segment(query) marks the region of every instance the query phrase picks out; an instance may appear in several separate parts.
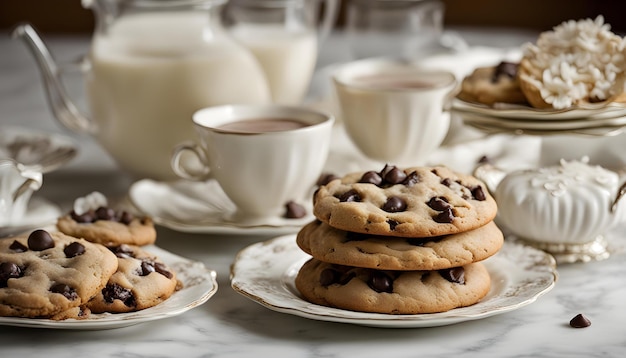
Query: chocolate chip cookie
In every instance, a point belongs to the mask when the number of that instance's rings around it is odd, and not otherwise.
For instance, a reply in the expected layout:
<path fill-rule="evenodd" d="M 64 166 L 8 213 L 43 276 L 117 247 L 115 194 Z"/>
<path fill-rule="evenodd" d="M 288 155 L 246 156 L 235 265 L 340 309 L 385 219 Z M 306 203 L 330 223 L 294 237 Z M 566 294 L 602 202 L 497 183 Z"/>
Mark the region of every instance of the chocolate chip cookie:
<path fill-rule="evenodd" d="M 384 270 L 437 270 L 460 266 L 486 259 L 496 253 L 503 245 L 503 235 L 495 223 L 491 222 L 477 229 L 457 234 L 430 238 L 406 238 L 370 235 L 350 232 L 337 229 L 319 221 L 313 221 L 302 228 L 297 235 L 296 242 L 303 251 L 321 261 L 343 265 Z"/>
<path fill-rule="evenodd" d="M 75 318 L 83 312 L 79 307 L 87 302 L 98 293 L 117 269 L 118 261 L 114 254 L 102 246 L 57 232 L 49 232 L 42 230 L 35 230 L 28 235 L 0 240 L 0 316 L 35 317 L 44 317 L 56 319 Z"/>
<path fill-rule="evenodd" d="M 416 314 L 441 312 L 478 303 L 489 291 L 491 280 L 488 272 L 481 262 L 448 269 L 431 271 L 394 271 L 366 269 L 327 263 L 311 258 L 300 269 L 295 281 L 296 287 L 305 299 L 316 304 L 355 311 L 391 314 Z"/>
<path fill-rule="evenodd" d="M 169 298 L 175 291 L 179 284 L 174 271 L 162 262 L 158 258 L 137 246 L 124 245 L 109 248 L 118 260 L 118 269 L 110 278 L 107 283 L 86 306 L 94 313 L 101 313 L 105 312 L 120 313 L 140 310 L 154 306 Z"/>
<path fill-rule="evenodd" d="M 426 167 L 415 167 L 402 169 L 387 165 L 379 172 L 373 171 L 352 173 L 318 188 L 313 198 L 314 214 L 317 218 L 333 227 L 347 231 L 376 235 L 419 238 L 448 235 L 475 229 L 485 225 L 495 218 L 497 211 L 497 205 L 482 181 L 472 176 L 455 172 L 444 166 Z"/>
<path fill-rule="evenodd" d="M 81 237 L 91 242 L 98 243 L 107 246 L 117 246 L 123 244 L 136 245 L 141 246 L 155 243 L 156 237 L 156 231 L 152 219 L 148 217 L 137 217 L 126 211 L 116 211 L 111 208 L 101 206 L 94 210 L 90 210 L 79 215 L 74 211 L 59 218 L 57 222 L 57 226 L 58 230 L 68 235 L 77 237 Z"/>
<path fill-rule="evenodd" d="M 473 102 L 491 106 L 496 103 L 523 104 L 527 104 L 527 100 L 520 86 L 517 74 L 519 63 L 502 62 L 496 66 L 482 67 L 477 68 L 469 75 L 464 78 L 461 85 L 461 90 L 458 96 L 461 99 L 468 102 Z"/>

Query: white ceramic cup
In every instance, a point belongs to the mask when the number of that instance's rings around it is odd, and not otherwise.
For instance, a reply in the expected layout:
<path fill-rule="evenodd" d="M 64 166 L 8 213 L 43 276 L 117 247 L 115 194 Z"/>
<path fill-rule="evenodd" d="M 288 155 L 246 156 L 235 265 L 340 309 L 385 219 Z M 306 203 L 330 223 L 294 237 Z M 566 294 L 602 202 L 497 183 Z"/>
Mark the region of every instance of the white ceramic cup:
<path fill-rule="evenodd" d="M 42 173 L 33 167 L 28 167 L 16 162 L 11 159 L 0 159 L 0 226 L 16 226 L 20 225 L 20 221 L 26 213 L 29 201 L 33 193 L 41 187 L 43 181 L 43 177 Z"/>
<path fill-rule="evenodd" d="M 284 215 L 286 202 L 293 201 L 299 203 L 310 200 L 311 191 L 322 172 L 328 155 L 334 116 L 303 108 L 275 105 L 227 105 L 202 109 L 193 115 L 193 121 L 200 143 L 184 143 L 176 147 L 172 159 L 172 168 L 179 177 L 194 180 L 215 179 L 237 207 L 236 214 L 224 219 L 245 223 L 261 222 L 265 219 Z M 262 128 L 254 128 L 267 119 L 282 121 L 287 120 L 297 128 L 269 131 Z M 275 124 L 265 122 L 265 127 Z M 201 164 L 194 167 L 193 162 Z M 240 127 L 234 129 L 226 126 Z M 241 126 L 246 127 L 244 132 Z"/>
<path fill-rule="evenodd" d="M 361 152 L 371 159 L 403 166 L 422 165 L 433 150 L 440 146 L 448 131 L 450 124 L 450 115 L 446 110 L 458 84 L 454 75 L 446 71 L 421 69 L 415 65 L 402 60 L 390 59 L 368 59 L 347 63 L 337 69 L 333 75 L 335 92 L 342 119 L 348 135 Z"/>

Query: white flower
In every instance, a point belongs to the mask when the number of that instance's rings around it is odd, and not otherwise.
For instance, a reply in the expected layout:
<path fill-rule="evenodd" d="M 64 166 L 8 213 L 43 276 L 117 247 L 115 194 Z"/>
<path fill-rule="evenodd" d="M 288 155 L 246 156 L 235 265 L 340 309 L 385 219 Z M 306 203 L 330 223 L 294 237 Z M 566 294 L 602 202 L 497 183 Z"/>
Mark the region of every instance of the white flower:
<path fill-rule="evenodd" d="M 601 101 L 622 93 L 626 87 L 626 63 L 625 56 L 626 40 L 611 32 L 609 24 L 605 24 L 602 16 L 598 16 L 595 20 L 587 19 L 577 21 L 571 20 L 554 27 L 552 31 L 542 33 L 535 44 L 525 44 L 523 48 L 524 58 L 534 70 L 530 75 L 529 81 L 538 89 L 544 101 L 557 109 L 567 108 L 585 101 Z"/>
<path fill-rule="evenodd" d="M 107 198 L 101 193 L 96 191 L 89 194 L 84 197 L 79 197 L 74 201 L 73 210 L 77 215 L 81 215 L 87 212 L 91 209 L 95 210 L 100 207 L 105 207 L 108 205 Z"/>

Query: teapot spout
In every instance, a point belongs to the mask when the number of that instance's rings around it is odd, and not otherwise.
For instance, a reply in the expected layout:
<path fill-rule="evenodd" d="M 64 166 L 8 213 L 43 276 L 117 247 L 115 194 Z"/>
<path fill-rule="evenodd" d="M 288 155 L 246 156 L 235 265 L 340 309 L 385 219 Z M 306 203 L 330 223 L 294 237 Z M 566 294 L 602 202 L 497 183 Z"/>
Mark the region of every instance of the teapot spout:
<path fill-rule="evenodd" d="M 81 113 L 69 97 L 66 90 L 61 81 L 59 68 L 47 47 L 35 29 L 29 24 L 20 24 L 12 31 L 12 38 L 23 40 L 35 58 L 43 78 L 43 83 L 49 105 L 54 115 L 59 122 L 71 130 L 83 133 L 85 132 L 92 133 L 95 129 L 92 122 Z"/>

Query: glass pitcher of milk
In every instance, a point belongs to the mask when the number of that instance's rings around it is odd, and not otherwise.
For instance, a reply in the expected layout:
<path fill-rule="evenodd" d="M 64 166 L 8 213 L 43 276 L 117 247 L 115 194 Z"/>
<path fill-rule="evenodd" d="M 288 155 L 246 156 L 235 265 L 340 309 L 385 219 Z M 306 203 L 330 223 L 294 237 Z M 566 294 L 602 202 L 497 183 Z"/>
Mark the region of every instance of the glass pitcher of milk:
<path fill-rule="evenodd" d="M 255 55 L 265 72 L 270 86 L 273 102 L 280 104 L 294 105 L 301 103 L 308 89 L 316 63 L 318 52 L 318 45 L 331 31 L 338 14 L 339 0 L 231 0 L 225 9 L 225 23 L 235 38 Z"/>
<path fill-rule="evenodd" d="M 203 107 L 235 103 L 242 104 L 262 104 L 271 102 L 269 87 L 263 70 L 251 52 L 234 40 L 223 27 L 221 14 L 226 0 L 83 0 L 83 6 L 91 8 L 96 16 L 96 26 L 90 49 L 84 61 L 83 72 L 89 115 L 84 117 L 67 96 L 60 79 L 59 71 L 51 56 L 32 27 L 25 25 L 16 28 L 13 35 L 23 38 L 35 54 L 42 71 L 50 104 L 57 118 L 69 128 L 91 133 L 123 169 L 137 178 L 146 177 L 161 180 L 176 179 L 170 165 L 171 152 L 178 143 L 194 138 L 192 114 Z"/>

